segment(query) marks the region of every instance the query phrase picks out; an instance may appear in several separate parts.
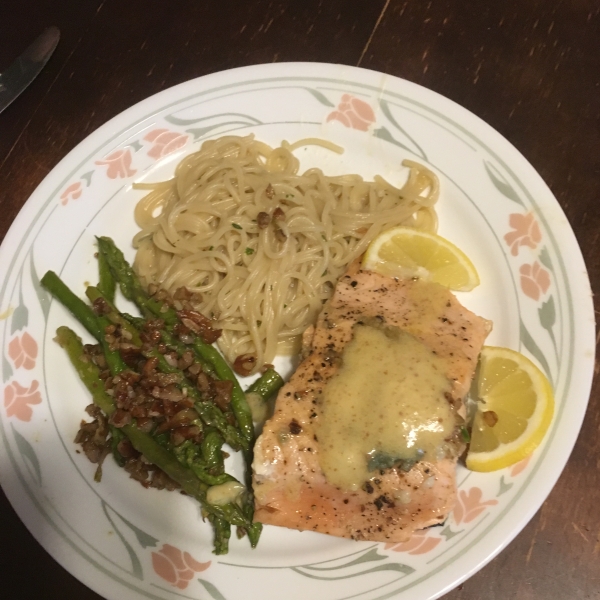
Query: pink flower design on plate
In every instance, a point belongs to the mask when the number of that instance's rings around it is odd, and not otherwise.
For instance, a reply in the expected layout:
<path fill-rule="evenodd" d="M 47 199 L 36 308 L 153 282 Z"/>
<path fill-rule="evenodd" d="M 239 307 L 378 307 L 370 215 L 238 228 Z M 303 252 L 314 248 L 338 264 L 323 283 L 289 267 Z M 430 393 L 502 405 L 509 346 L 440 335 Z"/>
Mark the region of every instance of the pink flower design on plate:
<path fill-rule="evenodd" d="M 205 570 L 211 565 L 211 561 L 203 563 L 197 561 L 187 552 L 183 552 L 179 549 L 169 544 L 163 544 L 163 547 L 157 552 L 152 552 L 152 562 L 154 570 L 159 576 L 175 587 L 182 589 L 186 588 L 196 572 L 200 572 Z"/>
<path fill-rule="evenodd" d="M 8 353 L 16 368 L 20 368 L 22 367 L 29 370 L 34 368 L 38 352 L 38 347 L 37 343 L 29 333 L 25 332 L 21 337 L 15 336 L 8 345 Z"/>
<path fill-rule="evenodd" d="M 531 455 L 529 455 L 529 456 L 515 464 L 512 468 L 510 474 L 513 478 L 514 477 L 521 473 L 526 468 L 530 461 L 531 457 Z"/>
<path fill-rule="evenodd" d="M 535 219 L 532 213 L 523 214 L 515 213 L 509 216 L 509 224 L 514 230 L 505 235 L 504 238 L 511 251 L 512 256 L 517 256 L 520 246 L 526 246 L 535 249 L 540 242 L 542 237 L 538 222 Z"/>
<path fill-rule="evenodd" d="M 9 385 L 5 387 L 4 396 L 4 403 L 8 417 L 14 416 L 21 421 L 30 422 L 33 413 L 31 405 L 40 404 L 42 400 L 41 395 L 38 389 L 39 385 L 37 381 L 33 381 L 28 389 L 13 381 Z"/>
<path fill-rule="evenodd" d="M 477 517 L 488 507 L 498 504 L 498 501 L 494 499 L 486 501 L 482 501 L 483 494 L 481 489 L 477 487 L 473 487 L 468 492 L 464 490 L 460 490 L 457 498 L 457 502 L 453 512 L 454 519 L 456 524 L 467 523 L 473 520 Z"/>
<path fill-rule="evenodd" d="M 131 169 L 132 157 L 130 149 L 127 148 L 115 151 L 105 158 L 105 159 L 97 161 L 95 164 L 108 166 L 106 173 L 110 179 L 125 178 L 133 175 L 136 173 L 136 169 Z"/>
<path fill-rule="evenodd" d="M 525 264 L 520 267 L 520 281 L 523 292 L 532 299 L 538 301 L 541 295 L 546 293 L 549 288 L 551 282 L 549 273 L 536 261 L 532 264 Z"/>
<path fill-rule="evenodd" d="M 153 144 L 147 154 L 154 159 L 159 159 L 179 149 L 185 145 L 188 139 L 187 135 L 167 130 L 168 129 L 155 129 L 146 134 L 143 139 L 150 142 Z"/>
<path fill-rule="evenodd" d="M 434 549 L 441 542 L 441 538 L 429 537 L 425 532 L 415 532 L 408 541 L 399 543 L 389 543 L 385 544 L 385 549 L 390 549 L 396 552 L 406 552 L 412 555 L 418 555 L 427 553 Z"/>
<path fill-rule="evenodd" d="M 369 127 L 376 119 L 375 114 L 371 106 L 366 102 L 348 94 L 344 94 L 336 110 L 329 114 L 326 121 L 338 121 L 350 128 L 362 131 L 367 131 Z"/>
<path fill-rule="evenodd" d="M 60 196 L 62 205 L 66 205 L 70 200 L 76 200 L 81 196 L 82 192 L 82 187 L 81 182 L 75 182 L 67 187 Z"/>

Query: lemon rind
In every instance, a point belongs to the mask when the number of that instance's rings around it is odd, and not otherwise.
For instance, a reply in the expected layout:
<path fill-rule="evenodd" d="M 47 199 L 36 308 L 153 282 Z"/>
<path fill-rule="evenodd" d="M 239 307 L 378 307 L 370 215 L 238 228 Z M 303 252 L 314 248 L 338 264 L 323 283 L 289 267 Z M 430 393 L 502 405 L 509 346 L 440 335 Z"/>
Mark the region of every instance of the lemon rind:
<path fill-rule="evenodd" d="M 466 459 L 466 465 L 470 470 L 482 472 L 490 472 L 509 467 L 530 455 L 542 442 L 550 426 L 554 413 L 554 397 L 552 387 L 546 377 L 532 361 L 522 354 L 506 348 L 488 346 L 482 351 L 483 359 L 487 358 L 486 354 L 504 357 L 516 361 L 519 367 L 529 374 L 538 399 L 541 399 L 524 432 L 515 440 L 507 444 L 502 444 L 490 452 L 469 452 Z"/>

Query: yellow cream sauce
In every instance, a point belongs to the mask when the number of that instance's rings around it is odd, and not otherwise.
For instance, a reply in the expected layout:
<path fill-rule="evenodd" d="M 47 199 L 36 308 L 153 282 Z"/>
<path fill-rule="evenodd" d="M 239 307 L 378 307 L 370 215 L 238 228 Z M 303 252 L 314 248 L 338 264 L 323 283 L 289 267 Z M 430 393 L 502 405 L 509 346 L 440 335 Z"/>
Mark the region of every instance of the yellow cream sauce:
<path fill-rule="evenodd" d="M 222 484 L 209 487 L 207 491 L 206 498 L 208 503 L 217 506 L 222 506 L 237 501 L 240 496 L 245 492 L 246 488 L 240 483 L 236 481 L 229 481 Z"/>
<path fill-rule="evenodd" d="M 378 473 L 369 470 L 369 460 L 378 453 L 407 460 L 424 459 L 435 460 L 437 451 L 453 431 L 455 424 L 455 413 L 444 395 L 451 390 L 451 383 L 445 375 L 445 362 L 413 336 L 396 328 L 386 328 L 367 325 L 355 325 L 353 338 L 344 350 L 340 370 L 326 385 L 321 398 L 317 432 L 319 444 L 319 458 L 321 467 L 328 481 L 344 490 L 356 490 Z"/>

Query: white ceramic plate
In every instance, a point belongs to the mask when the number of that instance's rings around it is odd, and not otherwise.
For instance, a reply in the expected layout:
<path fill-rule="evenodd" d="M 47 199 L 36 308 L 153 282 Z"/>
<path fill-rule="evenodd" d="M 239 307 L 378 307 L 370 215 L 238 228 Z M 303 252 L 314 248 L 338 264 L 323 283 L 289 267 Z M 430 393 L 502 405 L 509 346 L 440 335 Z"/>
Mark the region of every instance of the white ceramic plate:
<path fill-rule="evenodd" d="M 157 94 L 119 115 L 87 138 L 54 169 L 26 203 L 4 241 L 0 255 L 2 319 L 0 323 L 4 401 L 0 408 L 1 484 L 20 517 L 47 551 L 84 583 L 109 599 L 184 598 L 287 600 L 317 598 L 326 600 L 404 598 L 415 600 L 439 597 L 483 566 L 519 532 L 544 501 L 558 477 L 576 440 L 589 397 L 595 346 L 591 294 L 583 260 L 569 224 L 548 188 L 527 161 L 501 136 L 469 112 L 433 92 L 394 77 L 346 66 L 311 64 L 274 64 L 233 70 L 197 79 Z M 78 452 L 73 440 L 89 398 L 53 337 L 57 326 L 74 320 L 40 288 L 39 279 L 48 268 L 56 271 L 83 297 L 85 282 L 95 281 L 94 235 L 111 235 L 132 259 L 133 208 L 142 193 L 131 189 L 134 181 L 168 178 L 178 160 L 208 138 L 230 133 L 253 134 L 272 145 L 314 135 L 338 143 L 347 150 L 342 157 L 316 147 L 297 151 L 303 167 L 317 165 L 328 173 L 357 172 L 369 178 L 378 173 L 399 185 L 406 175 L 400 161 L 407 157 L 429 165 L 441 177 L 440 233 L 459 245 L 472 259 L 481 275 L 481 286 L 459 300 L 495 324 L 487 343 L 513 348 L 530 356 L 548 376 L 556 390 L 556 415 L 545 441 L 529 460 L 493 474 L 477 474 L 458 468 L 459 503 L 444 526 L 428 529 L 403 545 L 354 542 L 317 534 L 266 527 L 257 550 L 251 551 L 246 540 L 233 541 L 228 556 L 211 555 L 211 530 L 201 522 L 195 501 L 177 494 L 144 489 L 107 461 L 101 484 L 93 483 L 94 467 Z"/>

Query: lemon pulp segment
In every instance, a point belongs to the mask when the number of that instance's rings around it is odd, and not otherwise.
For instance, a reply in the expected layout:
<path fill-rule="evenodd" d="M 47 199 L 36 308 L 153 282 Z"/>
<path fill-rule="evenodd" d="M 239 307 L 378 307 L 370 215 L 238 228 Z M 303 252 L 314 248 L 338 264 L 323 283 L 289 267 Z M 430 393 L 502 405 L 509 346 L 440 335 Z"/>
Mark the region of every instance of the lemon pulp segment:
<path fill-rule="evenodd" d="M 470 446 L 466 462 L 468 469 L 479 471 L 492 471 L 509 466 L 528 456 L 541 442 L 550 425 L 554 411 L 554 400 L 552 388 L 548 380 L 535 364 L 522 354 L 505 348 L 485 347 L 481 353 L 479 375 L 476 383 L 479 398 L 477 411 L 473 422 Z"/>
<path fill-rule="evenodd" d="M 470 291 L 479 284 L 479 277 L 474 266 L 468 257 L 456 246 L 441 236 L 407 227 L 396 227 L 381 233 L 369 246 L 363 259 L 363 268 L 391 276 L 404 277 L 417 277 L 430 280 L 457 291 Z"/>

